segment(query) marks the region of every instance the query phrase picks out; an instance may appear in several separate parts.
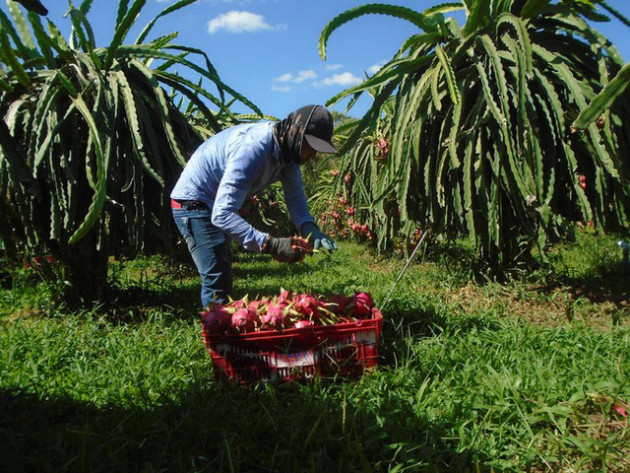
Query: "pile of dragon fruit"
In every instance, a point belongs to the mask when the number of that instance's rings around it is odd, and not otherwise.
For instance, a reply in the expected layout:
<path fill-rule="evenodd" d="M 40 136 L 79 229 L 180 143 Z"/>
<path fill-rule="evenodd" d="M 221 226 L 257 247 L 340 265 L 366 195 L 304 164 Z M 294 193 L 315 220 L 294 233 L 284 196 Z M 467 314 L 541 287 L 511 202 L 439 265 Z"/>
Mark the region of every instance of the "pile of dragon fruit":
<path fill-rule="evenodd" d="M 283 330 L 287 329 L 352 322 L 363 319 L 370 319 L 380 316 L 380 310 L 376 307 L 370 294 L 365 292 L 356 292 L 351 296 L 339 294 L 326 299 L 305 293 L 299 294 L 283 289 L 278 295 L 270 298 L 266 297 L 249 301 L 247 297 L 224 304 L 212 304 L 201 313 L 203 326 L 208 333 L 217 334 L 244 333 L 269 330 Z"/>

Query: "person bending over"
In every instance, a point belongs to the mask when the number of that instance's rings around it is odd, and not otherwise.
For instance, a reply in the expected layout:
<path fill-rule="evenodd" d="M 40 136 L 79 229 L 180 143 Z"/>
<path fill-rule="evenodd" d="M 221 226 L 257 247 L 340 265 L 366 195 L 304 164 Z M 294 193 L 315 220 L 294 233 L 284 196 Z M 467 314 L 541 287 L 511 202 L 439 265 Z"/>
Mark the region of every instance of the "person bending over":
<path fill-rule="evenodd" d="M 292 248 L 292 238 L 276 238 L 253 227 L 239 215 L 239 210 L 247 197 L 262 191 L 278 180 L 282 183 L 285 199 L 291 219 L 301 235 L 308 238 L 315 249 L 323 248 L 331 252 L 338 249 L 336 243 L 319 229 L 309 211 L 303 186 L 300 166 L 313 159 L 320 153 L 333 154 L 337 152 L 332 143 L 333 117 L 325 107 L 318 105 L 310 105 L 299 108 L 282 121 L 240 124 L 222 131 L 205 141 L 190 158 L 170 195 L 173 216 L 178 229 L 185 241 L 201 278 L 201 301 L 204 308 L 213 303 L 226 303 L 233 288 L 231 239 L 249 251 L 267 253 L 284 262 L 297 262 L 303 257 L 302 250 Z"/>

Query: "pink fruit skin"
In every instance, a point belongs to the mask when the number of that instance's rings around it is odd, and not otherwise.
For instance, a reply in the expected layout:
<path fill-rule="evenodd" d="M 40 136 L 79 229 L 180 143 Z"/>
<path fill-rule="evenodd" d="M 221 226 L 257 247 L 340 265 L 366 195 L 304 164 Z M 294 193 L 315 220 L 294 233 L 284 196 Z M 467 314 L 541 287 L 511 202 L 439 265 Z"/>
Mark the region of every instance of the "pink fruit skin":
<path fill-rule="evenodd" d="M 224 306 L 228 309 L 231 309 L 232 311 L 245 308 L 247 307 L 247 305 L 246 301 L 242 299 L 232 301 Z"/>
<path fill-rule="evenodd" d="M 319 303 L 318 299 L 311 295 L 306 294 L 302 294 L 297 297 L 294 307 L 299 313 L 310 318 L 317 318 L 319 314 Z"/>
<path fill-rule="evenodd" d="M 268 302 L 266 300 L 262 299 L 261 300 L 257 300 L 251 301 L 247 307 L 247 308 L 250 312 L 263 313 Z"/>
<path fill-rule="evenodd" d="M 350 300 L 343 294 L 338 294 L 331 297 L 330 301 L 327 305 L 328 310 L 339 315 L 341 315 L 345 313 Z"/>
<path fill-rule="evenodd" d="M 257 314 L 255 312 L 251 312 L 246 309 L 239 309 L 232 315 L 231 320 L 232 326 L 241 332 L 246 332 L 253 331 L 255 328 L 256 322 L 258 318 Z"/>
<path fill-rule="evenodd" d="M 285 313 L 285 308 L 284 304 L 276 304 L 270 303 L 267 308 L 267 312 L 260 317 L 260 320 L 263 325 L 273 328 L 280 328 L 284 325 Z"/>
<path fill-rule="evenodd" d="M 282 289 L 276 301 L 280 304 L 286 303 L 290 303 L 292 298 L 292 295 L 290 291 L 283 289 Z"/>
<path fill-rule="evenodd" d="M 294 324 L 294 328 L 304 328 L 313 326 L 313 323 L 309 320 L 299 320 Z"/>
<path fill-rule="evenodd" d="M 247 303 L 246 298 L 234 301 L 224 306 L 220 304 L 211 305 L 201 313 L 204 330 L 210 333 L 218 334 L 232 332 L 242 333 L 260 330 L 274 330 L 293 327 L 302 328 L 319 325 L 321 317 L 334 314 L 334 323 L 355 323 L 360 324 L 362 319 L 374 319 L 382 317 L 380 310 L 376 307 L 370 294 L 365 292 L 355 292 L 352 297 L 348 297 L 343 294 L 332 295 L 327 301 L 306 293 L 299 294 L 283 289 L 278 296 L 272 299 L 266 297 Z"/>
<path fill-rule="evenodd" d="M 370 294 L 363 292 L 359 293 L 356 293 L 351 299 L 350 303 L 348 307 L 350 310 L 352 315 L 358 318 L 365 318 L 370 316 L 372 308 L 375 306 Z"/>
<path fill-rule="evenodd" d="M 226 310 L 224 306 L 217 304 L 212 309 L 209 307 L 204 311 L 202 313 L 202 322 L 205 328 L 211 333 L 220 333 L 229 329 L 231 320 L 231 314 Z"/>

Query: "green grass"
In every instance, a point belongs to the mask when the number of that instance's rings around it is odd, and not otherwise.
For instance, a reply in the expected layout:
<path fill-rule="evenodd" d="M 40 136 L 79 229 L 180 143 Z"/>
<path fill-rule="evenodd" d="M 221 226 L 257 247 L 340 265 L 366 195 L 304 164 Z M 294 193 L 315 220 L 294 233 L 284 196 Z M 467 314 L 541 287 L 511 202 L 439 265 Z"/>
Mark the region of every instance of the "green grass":
<path fill-rule="evenodd" d="M 72 312 L 54 303 L 54 288 L 41 283 L 34 273 L 16 268 L 5 270 L 0 291 L 0 455 L 3 471 L 117 471 L 298 472 L 533 471 L 598 471 L 621 472 L 630 470 L 630 431 L 624 418 L 612 410 L 615 404 L 630 401 L 630 325 L 628 321 L 629 281 L 619 273 L 614 239 L 584 233 L 577 244 L 556 248 L 549 266 L 509 284 L 474 284 L 464 247 L 445 247 L 410 267 L 385 308 L 380 367 L 358 380 L 244 388 L 214 381 L 210 359 L 203 346 L 198 315 L 198 280 L 188 265 L 157 257 L 112 263 L 111 278 L 117 288 L 109 304 Z M 381 303 L 389 293 L 405 261 L 373 258 L 362 246 L 345 243 L 334 257 L 314 256 L 301 265 L 281 265 L 259 255 L 237 254 L 235 296 L 275 295 L 280 288 L 325 294 L 366 290 Z"/>

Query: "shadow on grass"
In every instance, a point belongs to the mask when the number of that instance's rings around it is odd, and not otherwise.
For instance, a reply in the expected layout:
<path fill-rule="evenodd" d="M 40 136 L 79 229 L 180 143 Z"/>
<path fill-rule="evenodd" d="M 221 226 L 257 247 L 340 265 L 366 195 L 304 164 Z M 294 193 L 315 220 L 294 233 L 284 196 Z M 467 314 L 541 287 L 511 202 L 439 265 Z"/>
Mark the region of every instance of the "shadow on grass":
<path fill-rule="evenodd" d="M 69 399 L 43 400 L 34 395 L 0 389 L 0 430 L 3 434 L 0 450 L 4 473 L 89 471 L 94 472 L 160 471 L 179 472 L 199 471 L 222 472 L 247 471 L 292 472 L 331 471 L 364 472 L 369 464 L 377 471 L 387 471 L 396 465 L 409 468 L 414 465 L 436 471 L 475 471 L 474 461 L 481 455 L 470 451 L 455 452 L 456 440 L 447 440 L 449 427 L 433 423 L 393 400 L 387 400 L 378 407 L 360 403 L 343 406 L 322 395 L 322 387 L 260 387 L 244 389 L 229 385 L 217 385 L 209 382 L 207 386 L 195 386 L 173 400 L 165 399 L 161 406 L 147 409 L 109 405 L 98 408 Z"/>
<path fill-rule="evenodd" d="M 569 287 L 571 293 L 575 299 L 583 297 L 595 303 L 612 302 L 618 310 L 630 306 L 630 274 L 623 270 L 620 266 L 603 263 L 596 266 L 590 271 L 588 276 L 580 276 L 576 277 L 568 274 L 562 275 L 555 278 L 546 284 L 545 289 L 550 292 L 555 289 L 563 287 Z"/>
<path fill-rule="evenodd" d="M 99 311 L 105 313 L 108 319 L 120 323 L 141 323 L 146 322 L 149 313 L 158 311 L 169 318 L 174 319 L 190 320 L 191 316 L 195 318 L 202 309 L 200 301 L 200 281 L 199 277 L 193 277 L 188 285 L 182 285 L 171 283 L 160 285 L 151 284 L 146 286 L 132 284 L 125 287 L 114 286 L 110 288 L 107 300 Z M 300 269 L 296 268 L 286 269 L 279 267 L 273 267 L 269 269 L 251 270 L 244 271 L 240 270 L 234 270 L 234 278 L 260 278 L 274 274 L 274 280 L 281 278 L 295 277 L 309 271 L 309 268 Z M 252 297 L 277 295 L 282 288 L 281 284 L 272 282 L 267 284 L 262 283 L 255 287 L 250 287 L 245 291 L 236 289 L 232 295 L 235 300 L 248 294 Z"/>
<path fill-rule="evenodd" d="M 122 324 L 131 324 L 146 323 L 153 313 L 159 313 L 168 320 L 190 320 L 198 315 L 201 309 L 199 298 L 199 287 L 177 287 L 154 289 L 132 286 L 124 289 L 114 288 L 110 290 L 110 294 L 105 304 L 99 309 L 99 313 L 103 313 L 109 321 Z"/>
<path fill-rule="evenodd" d="M 416 344 L 418 340 L 437 337 L 447 333 L 465 333 L 482 329 L 496 331 L 504 329 L 503 323 L 499 318 L 491 316 L 459 315 L 453 314 L 451 310 L 435 301 L 428 299 L 424 301 L 414 299 L 410 300 L 399 300 L 394 298 L 384 313 L 384 321 L 380 346 L 381 364 L 387 366 L 396 366 L 397 361 L 409 348 L 408 344 Z"/>
<path fill-rule="evenodd" d="M 257 278 L 273 276 L 274 277 L 292 277 L 307 274 L 313 270 L 307 265 L 294 264 L 272 265 L 267 262 L 262 262 L 259 264 L 253 265 L 251 264 L 244 268 L 237 265 L 233 268 L 233 273 L 235 278 L 241 278 L 252 277 Z"/>

